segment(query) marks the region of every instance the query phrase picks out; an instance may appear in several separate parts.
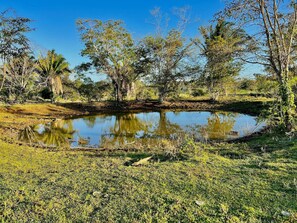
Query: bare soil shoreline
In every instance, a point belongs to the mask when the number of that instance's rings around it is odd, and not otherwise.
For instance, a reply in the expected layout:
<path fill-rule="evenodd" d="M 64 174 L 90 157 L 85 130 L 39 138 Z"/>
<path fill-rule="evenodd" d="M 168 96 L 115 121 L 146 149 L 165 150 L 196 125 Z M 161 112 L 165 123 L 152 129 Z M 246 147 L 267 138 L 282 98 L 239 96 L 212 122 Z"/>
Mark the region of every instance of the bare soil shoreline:
<path fill-rule="evenodd" d="M 57 103 L 57 105 L 80 112 L 95 114 L 101 112 L 112 112 L 117 111 L 121 112 L 134 111 L 154 111 L 163 109 L 174 110 L 179 110 L 183 109 L 190 110 L 213 111 L 230 111 L 253 115 L 259 115 L 263 109 L 269 107 L 264 102 L 260 101 L 245 101 L 241 102 L 237 101 L 234 102 L 230 101 L 226 101 L 214 102 L 210 100 L 194 100 L 168 101 L 161 103 L 157 101 L 128 101 L 120 103 L 112 102 L 105 102 L 83 103 Z"/>

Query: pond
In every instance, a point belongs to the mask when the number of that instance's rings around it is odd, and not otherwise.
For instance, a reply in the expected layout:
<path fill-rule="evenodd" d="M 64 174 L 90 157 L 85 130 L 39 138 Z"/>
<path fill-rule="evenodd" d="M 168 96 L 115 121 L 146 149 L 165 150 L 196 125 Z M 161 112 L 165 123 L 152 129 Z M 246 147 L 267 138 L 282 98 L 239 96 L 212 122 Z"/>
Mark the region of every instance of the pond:
<path fill-rule="evenodd" d="M 24 141 L 43 143 L 48 146 L 59 146 L 66 145 L 72 148 L 91 148 L 124 147 L 130 145 L 141 145 L 146 146 L 158 144 L 163 140 L 176 140 L 189 135 L 197 140 L 205 141 L 214 140 L 218 141 L 234 139 L 246 136 L 261 130 L 265 127 L 265 122 L 259 122 L 256 117 L 248 115 L 229 112 L 182 111 L 172 111 L 163 110 L 154 112 L 140 112 L 110 113 L 87 116 L 71 119 L 57 120 L 47 124 L 41 124 L 29 127 L 20 132 L 19 138 Z"/>

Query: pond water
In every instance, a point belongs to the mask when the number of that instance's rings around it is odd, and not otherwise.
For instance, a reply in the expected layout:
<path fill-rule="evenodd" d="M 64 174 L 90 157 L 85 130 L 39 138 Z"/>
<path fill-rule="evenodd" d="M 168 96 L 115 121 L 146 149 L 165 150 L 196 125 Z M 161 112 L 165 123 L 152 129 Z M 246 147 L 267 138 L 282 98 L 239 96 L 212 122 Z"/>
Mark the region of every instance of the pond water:
<path fill-rule="evenodd" d="M 190 135 L 194 137 L 198 140 L 206 141 L 211 140 L 224 140 L 240 138 L 261 130 L 265 126 L 265 122 L 258 122 L 256 117 L 243 114 L 228 112 L 181 111 L 167 111 L 148 112 L 112 113 L 81 117 L 73 119 L 57 120 L 47 124 L 28 127 L 20 132 L 20 139 L 26 141 L 35 142 L 37 141 L 49 146 L 56 146 L 67 145 L 73 148 L 96 148 L 121 147 L 138 143 L 140 145 L 153 145 L 165 139 L 175 140 Z"/>

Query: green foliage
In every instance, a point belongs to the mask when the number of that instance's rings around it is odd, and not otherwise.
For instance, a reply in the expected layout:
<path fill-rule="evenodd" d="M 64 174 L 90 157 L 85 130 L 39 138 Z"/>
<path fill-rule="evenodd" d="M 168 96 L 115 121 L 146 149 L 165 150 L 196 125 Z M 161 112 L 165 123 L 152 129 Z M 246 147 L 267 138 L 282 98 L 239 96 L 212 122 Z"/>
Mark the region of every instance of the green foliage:
<path fill-rule="evenodd" d="M 191 94 L 192 94 L 193 97 L 204 96 L 207 94 L 206 90 L 201 88 L 197 88 L 193 90 Z"/>
<path fill-rule="evenodd" d="M 256 90 L 255 81 L 256 80 L 245 78 L 243 78 L 243 79 L 239 81 L 239 89 L 247 90 L 251 91 L 255 91 Z"/>
<path fill-rule="evenodd" d="M 78 20 L 77 25 L 81 35 L 81 39 L 86 47 L 81 51 L 82 56 L 87 56 L 91 62 L 83 66 L 87 69 L 94 68 L 97 73 L 103 73 L 109 76 L 114 87 L 116 99 L 118 101 L 122 101 L 130 92 L 132 83 L 138 79 L 141 74 L 145 71 L 146 63 L 146 59 L 141 55 L 144 53 L 142 49 L 136 47 L 130 34 L 123 26 L 123 22 L 119 21 L 111 21 L 103 22 L 99 20 Z"/>
<path fill-rule="evenodd" d="M 268 96 L 276 96 L 278 92 L 278 86 L 277 81 L 270 77 L 266 75 L 256 74 L 254 75 L 255 77 L 256 78 L 255 83 L 256 90 L 260 93 L 265 94 Z"/>
<path fill-rule="evenodd" d="M 291 71 L 294 70 L 296 58 L 295 49 L 297 26 L 297 11 L 296 2 L 292 1 L 288 1 L 266 0 L 268 1 L 227 0 L 225 8 L 219 15 L 228 17 L 243 25 L 249 32 L 255 46 L 253 54 L 247 61 L 256 64 L 264 65 L 267 71 L 275 76 L 279 86 L 278 93 L 280 114 L 279 118 L 284 120 L 284 124 L 287 130 L 292 130 L 293 113 L 295 113 L 294 95 L 290 87 Z M 250 25 L 254 26 L 254 28 L 250 30 Z M 262 33 L 258 31 L 262 29 Z"/>
<path fill-rule="evenodd" d="M 31 51 L 29 41 L 27 37 L 26 38 L 26 33 L 33 30 L 28 26 L 31 21 L 29 18 L 15 16 L 13 12 L 9 10 L 5 11 L 0 13 L 0 57 L 5 63 L 9 59 L 15 57 L 19 57 L 27 54 Z"/>
<path fill-rule="evenodd" d="M 58 54 L 53 50 L 49 51 L 48 51 L 46 56 L 42 56 L 38 59 L 36 67 L 37 71 L 45 84 L 50 87 L 52 94 L 53 92 L 53 96 L 52 100 L 55 100 L 55 96 L 56 97 L 63 94 L 63 87 L 62 78 L 64 75 L 68 75 L 71 71 L 70 71 L 68 62 L 65 59 L 61 54 Z"/>
<path fill-rule="evenodd" d="M 143 81 L 138 81 L 135 83 L 136 99 L 137 100 L 155 99 L 159 98 L 158 97 L 158 93 L 157 89 L 154 88 L 146 85 Z"/>
<path fill-rule="evenodd" d="M 39 92 L 40 96 L 44 99 L 52 99 L 53 97 L 53 92 L 49 89 L 51 88 L 46 87 L 44 88 Z"/>
<path fill-rule="evenodd" d="M 237 57 L 245 53 L 245 45 L 248 41 L 248 38 L 244 30 L 236 28 L 233 23 L 227 22 L 222 20 L 218 22 L 214 29 L 213 26 L 205 27 L 200 27 L 200 32 L 203 37 L 203 41 L 197 41 L 197 45 L 199 45 L 203 55 L 207 60 L 204 71 L 202 79 L 204 80 L 213 100 L 217 100 L 219 96 L 224 90 L 228 84 L 234 82 L 234 77 L 238 76 L 240 71 L 242 67 L 242 63 L 237 60 L 236 61 Z"/>
<path fill-rule="evenodd" d="M 112 88 L 109 82 L 103 81 L 95 82 L 90 79 L 91 78 L 86 78 L 83 83 L 79 86 L 78 90 L 80 95 L 87 99 L 88 102 L 95 101 L 99 101 L 105 98 L 105 100 L 108 96 L 112 94 Z"/>
<path fill-rule="evenodd" d="M 12 14 L 10 10 L 5 11 L 0 13 L 0 59 L 2 63 L 1 67 L 9 61 L 9 60 L 13 60 L 14 57 L 19 58 L 24 56 L 28 56 L 31 50 L 28 38 L 26 37 L 26 33 L 32 30 L 28 25 L 31 21 L 30 19 L 22 17 L 18 17 Z M 0 73 L 0 78 L 1 82 L 0 86 L 0 93 L 4 93 L 2 92 L 6 79 L 7 73 L 4 66 Z"/>
<path fill-rule="evenodd" d="M 188 78 L 197 73 L 199 69 L 196 66 L 190 67 L 190 65 L 185 63 L 186 60 L 188 64 L 191 60 L 191 56 L 193 52 L 193 42 L 187 43 L 181 32 L 173 29 L 164 37 L 160 36 L 149 36 L 144 39 L 143 42 L 144 47 L 146 50 L 149 58 L 152 58 L 151 70 L 150 70 L 148 79 L 152 85 L 158 89 L 159 93 L 159 98 L 161 101 L 170 93 L 176 91 L 178 86 L 182 83 L 182 80 Z"/>

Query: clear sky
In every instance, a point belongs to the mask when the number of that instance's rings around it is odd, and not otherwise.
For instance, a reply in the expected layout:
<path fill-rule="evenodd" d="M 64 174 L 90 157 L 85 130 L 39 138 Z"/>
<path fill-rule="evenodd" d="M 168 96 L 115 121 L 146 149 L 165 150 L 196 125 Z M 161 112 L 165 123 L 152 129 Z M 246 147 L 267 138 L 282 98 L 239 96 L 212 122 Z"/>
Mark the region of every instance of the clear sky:
<path fill-rule="evenodd" d="M 36 50 L 45 52 L 47 50 L 54 49 L 68 60 L 73 68 L 84 60 L 80 55 L 80 51 L 83 47 L 76 28 L 75 21 L 80 18 L 98 19 L 103 20 L 119 19 L 124 21 L 127 29 L 131 32 L 133 36 L 136 40 L 141 38 L 148 34 L 153 34 L 155 29 L 153 25 L 149 22 L 152 18 L 149 11 L 159 6 L 163 12 L 169 14 L 172 19 L 170 23 L 174 24 L 174 16 L 172 12 L 174 8 L 179 7 L 189 6 L 191 14 L 192 22 L 188 26 L 186 32 L 187 36 L 193 36 L 198 34 L 198 27 L 201 25 L 207 25 L 213 17 L 215 13 L 224 7 L 222 0 L 128 0 L 1 0 L 0 7 L 0 11 L 13 8 L 18 16 L 27 17 L 33 20 L 32 27 L 36 29 L 28 35 L 33 45 Z"/>
<path fill-rule="evenodd" d="M 191 6 L 191 11 L 192 23 L 187 27 L 187 35 L 193 35 L 197 34 L 197 29 L 199 25 L 208 23 L 214 13 L 224 6 L 220 0 L 126 0 L 1 0 L 0 7 L 0 12 L 10 8 L 15 10 L 18 16 L 28 17 L 33 20 L 32 27 L 36 29 L 29 36 L 35 47 L 41 50 L 55 49 L 59 53 L 63 54 L 65 58 L 69 61 L 72 67 L 79 64 L 82 60 L 80 56 L 80 52 L 82 45 L 76 28 L 75 21 L 80 18 L 87 18 L 104 20 L 117 19 L 123 20 L 126 24 L 126 28 L 131 32 L 135 39 L 139 39 L 145 35 L 154 33 L 154 26 L 148 21 L 151 19 L 150 12 L 154 7 L 160 7 L 162 11 L 171 14 L 174 7 Z M 173 22 L 175 16 L 171 15 Z"/>

